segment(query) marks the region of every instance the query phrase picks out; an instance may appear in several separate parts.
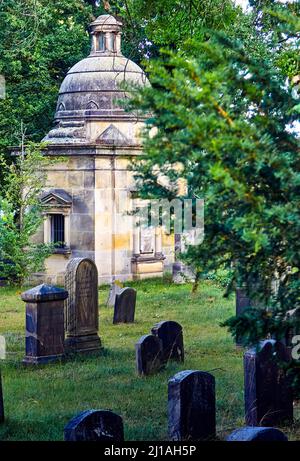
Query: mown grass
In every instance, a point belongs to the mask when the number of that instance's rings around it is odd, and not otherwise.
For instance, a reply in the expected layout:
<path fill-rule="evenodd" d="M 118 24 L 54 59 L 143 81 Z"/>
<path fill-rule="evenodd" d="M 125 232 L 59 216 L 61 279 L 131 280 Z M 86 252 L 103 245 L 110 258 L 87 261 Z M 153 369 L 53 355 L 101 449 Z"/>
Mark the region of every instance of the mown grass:
<path fill-rule="evenodd" d="M 236 348 L 230 335 L 219 324 L 234 313 L 234 299 L 223 299 L 223 290 L 209 281 L 203 282 L 197 294 L 191 295 L 191 285 L 174 285 L 166 279 L 130 283 L 138 292 L 135 323 L 130 325 L 112 325 L 113 309 L 106 306 L 109 287 L 100 287 L 100 335 L 104 348 L 100 356 L 78 356 L 69 361 L 35 368 L 24 367 L 21 362 L 24 354 L 24 341 L 25 305 L 20 299 L 20 290 L 9 288 L 0 288 L 0 333 L 6 337 L 8 351 L 7 359 L 1 362 L 2 368 L 6 421 L 0 428 L 0 440 L 62 440 L 64 426 L 75 414 L 86 409 L 110 409 L 123 416 L 126 440 L 167 440 L 167 380 L 177 372 L 184 369 L 195 369 L 212 372 L 216 379 L 217 411 L 217 425 L 218 437 L 222 439 L 226 433 L 243 424 L 243 382 L 242 351 Z M 135 373 L 135 343 L 141 335 L 148 333 L 153 324 L 162 320 L 177 320 L 184 328 L 185 364 L 170 363 L 160 374 L 142 379 Z M 292 438 L 300 438 L 300 432 L 297 424 L 292 428 L 285 428 Z"/>

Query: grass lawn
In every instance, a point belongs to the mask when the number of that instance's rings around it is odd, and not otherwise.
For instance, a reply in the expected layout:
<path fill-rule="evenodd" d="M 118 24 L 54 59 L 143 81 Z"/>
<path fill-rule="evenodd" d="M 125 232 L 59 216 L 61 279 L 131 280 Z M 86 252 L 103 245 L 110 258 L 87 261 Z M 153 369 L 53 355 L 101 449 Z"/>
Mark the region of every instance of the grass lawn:
<path fill-rule="evenodd" d="M 217 407 L 217 431 L 220 438 L 243 423 L 243 382 L 242 351 L 235 347 L 232 339 L 225 329 L 220 327 L 219 323 L 234 313 L 234 299 L 226 299 L 222 297 L 223 290 L 209 281 L 203 282 L 197 294 L 192 296 L 190 285 L 172 285 L 165 279 L 129 283 L 138 290 L 135 325 L 112 325 L 113 309 L 105 306 L 109 290 L 107 286 L 100 288 L 100 334 L 104 348 L 100 356 L 78 356 L 72 361 L 33 368 L 25 368 L 21 362 L 24 355 L 25 305 L 20 299 L 20 290 L 0 287 L 0 334 L 5 335 L 8 351 L 7 360 L 1 363 L 6 419 L 5 423 L 0 426 L 0 440 L 62 440 L 64 425 L 78 412 L 88 409 L 111 409 L 123 417 L 126 440 L 167 440 L 167 380 L 180 370 L 195 369 L 212 372 L 216 379 Z M 162 320 L 176 320 L 183 325 L 185 349 L 185 364 L 170 363 L 160 374 L 145 378 L 138 377 L 135 371 L 135 343 L 141 335 L 149 333 L 153 324 Z M 300 439 L 299 415 L 294 427 L 284 429 L 291 439 Z"/>

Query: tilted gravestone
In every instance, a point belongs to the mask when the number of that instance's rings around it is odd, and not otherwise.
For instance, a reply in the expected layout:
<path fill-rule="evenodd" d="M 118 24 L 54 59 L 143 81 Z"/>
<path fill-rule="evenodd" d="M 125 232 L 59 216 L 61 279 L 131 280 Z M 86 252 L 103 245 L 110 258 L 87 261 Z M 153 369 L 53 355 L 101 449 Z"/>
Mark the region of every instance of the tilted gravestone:
<path fill-rule="evenodd" d="M 4 422 L 4 408 L 3 395 L 2 384 L 2 380 L 1 371 L 0 373 L 0 424 Z"/>
<path fill-rule="evenodd" d="M 238 442 L 261 441 L 288 441 L 288 439 L 284 433 L 279 430 L 275 428 L 269 427 L 248 427 L 250 426 L 237 429 L 230 434 L 226 439 L 226 441 Z"/>
<path fill-rule="evenodd" d="M 136 296 L 136 292 L 133 288 L 125 287 L 116 295 L 115 303 L 114 308 L 114 315 L 113 322 L 114 324 L 119 323 L 133 323 L 134 321 L 135 314 Z"/>
<path fill-rule="evenodd" d="M 50 285 L 42 284 L 21 294 L 21 298 L 26 304 L 26 354 L 23 360 L 23 364 L 42 364 L 61 359 L 64 354 L 64 302 L 68 295 L 68 291 Z"/>
<path fill-rule="evenodd" d="M 111 285 L 107 302 L 107 306 L 111 306 L 114 307 L 116 298 L 116 295 L 120 293 L 124 287 L 122 283 L 118 280 L 114 280 Z"/>
<path fill-rule="evenodd" d="M 186 440 L 194 441 L 199 440 L 207 440 L 215 437 L 216 431 L 216 414 L 215 391 L 215 380 L 213 376 L 206 372 L 188 370 L 177 373 L 174 377 L 169 380 L 168 389 L 168 429 L 170 439 L 175 441 Z"/>
<path fill-rule="evenodd" d="M 266 340 L 259 344 L 259 349 L 253 348 L 247 351 L 244 355 L 244 373 L 245 395 L 245 414 L 246 424 L 250 426 L 275 426 L 285 421 L 291 421 L 293 418 L 293 398 L 292 391 L 288 384 L 284 371 L 278 364 L 275 359 L 281 362 L 289 362 L 289 355 L 287 349 L 281 342 L 272 340 Z"/>
<path fill-rule="evenodd" d="M 93 352 L 101 349 L 101 342 L 98 334 L 99 322 L 98 299 L 98 273 L 96 265 L 92 260 L 85 258 L 72 258 L 67 266 L 65 277 L 65 288 L 69 291 L 69 296 L 65 304 L 65 328 L 66 332 L 65 347 L 67 352 Z"/>
<path fill-rule="evenodd" d="M 120 442 L 124 442 L 124 431 L 122 418 L 118 415 L 108 410 L 88 410 L 82 412 L 69 421 L 64 430 L 64 437 L 65 441 L 97 441 Z"/>
<path fill-rule="evenodd" d="M 136 370 L 139 375 L 149 375 L 154 373 L 160 370 L 162 366 L 161 356 L 162 352 L 162 347 L 161 340 L 156 336 L 150 334 L 142 336 L 136 344 Z"/>
<path fill-rule="evenodd" d="M 165 364 L 169 360 L 174 360 L 180 362 L 184 362 L 184 352 L 183 337 L 182 326 L 178 323 L 174 321 L 163 321 L 154 325 L 151 331 L 153 335 L 157 336 L 162 342 L 162 360 Z"/>

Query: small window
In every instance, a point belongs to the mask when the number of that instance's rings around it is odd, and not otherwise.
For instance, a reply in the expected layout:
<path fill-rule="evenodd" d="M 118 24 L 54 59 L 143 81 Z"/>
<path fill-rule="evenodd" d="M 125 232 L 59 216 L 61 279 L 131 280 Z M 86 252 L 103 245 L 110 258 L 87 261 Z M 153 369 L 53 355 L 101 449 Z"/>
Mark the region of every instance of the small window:
<path fill-rule="evenodd" d="M 99 36 L 99 40 L 98 47 L 99 51 L 105 51 L 105 35 L 104 33 L 100 33 Z"/>
<path fill-rule="evenodd" d="M 51 230 L 51 242 L 55 244 L 56 244 L 56 248 L 64 248 L 65 246 L 65 220 L 64 215 L 60 214 L 54 214 L 50 216 Z"/>

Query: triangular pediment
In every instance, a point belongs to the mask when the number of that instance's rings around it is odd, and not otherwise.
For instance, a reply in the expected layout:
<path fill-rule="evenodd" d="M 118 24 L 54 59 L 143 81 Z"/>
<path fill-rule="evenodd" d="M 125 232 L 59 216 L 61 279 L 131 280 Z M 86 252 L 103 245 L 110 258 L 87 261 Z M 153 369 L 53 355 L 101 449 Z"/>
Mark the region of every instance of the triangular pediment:
<path fill-rule="evenodd" d="M 101 144 L 120 145 L 126 145 L 130 144 L 128 139 L 115 125 L 111 124 L 108 128 L 105 129 L 97 139 L 96 142 Z"/>
<path fill-rule="evenodd" d="M 60 191 L 54 190 L 56 191 L 53 191 L 45 192 L 43 196 L 41 197 L 41 201 L 43 205 L 48 206 L 70 207 L 72 204 L 72 199 L 70 195 L 66 192 L 62 190 Z"/>

